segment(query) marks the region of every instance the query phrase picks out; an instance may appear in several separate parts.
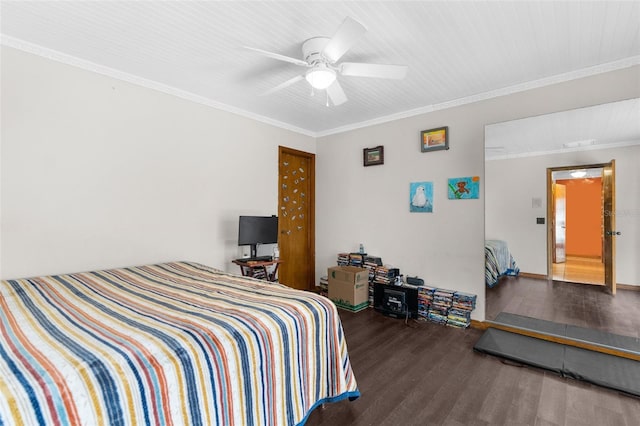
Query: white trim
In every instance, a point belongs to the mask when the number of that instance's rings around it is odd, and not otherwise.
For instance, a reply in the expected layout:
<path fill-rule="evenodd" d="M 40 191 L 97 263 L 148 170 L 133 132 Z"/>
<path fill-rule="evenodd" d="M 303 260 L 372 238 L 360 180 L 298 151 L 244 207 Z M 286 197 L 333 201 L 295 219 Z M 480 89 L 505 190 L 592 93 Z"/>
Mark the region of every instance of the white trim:
<path fill-rule="evenodd" d="M 640 64 L 640 55 L 634 56 L 611 62 L 515 85 L 437 104 L 422 107 L 378 118 L 319 132 L 304 129 L 276 120 L 225 104 L 173 87 L 88 61 L 54 50 L 9 36 L 1 34 L 0 44 L 100 74 L 152 89 L 191 101 L 236 114 L 261 122 L 308 136 L 316 138 L 345 132 L 440 110 L 451 108 L 524 91 L 616 70 L 626 68 Z"/>
<path fill-rule="evenodd" d="M 568 81 L 603 73 L 634 66 L 640 64 L 640 55 L 634 56 L 615 61 L 552 76 L 482 93 L 437 104 L 427 106 L 358 123 L 348 125 L 317 133 L 315 137 L 320 137 L 340 133 L 410 117 L 431 112 L 455 107 L 473 103 L 480 101 L 516 93 Z"/>
<path fill-rule="evenodd" d="M 571 148 L 564 148 L 553 150 L 531 152 L 508 154 L 492 155 L 488 158 L 485 152 L 485 161 L 503 160 L 528 157 L 575 152 L 581 152 L 586 151 L 608 149 L 639 145 L 640 145 L 640 141 L 628 141 L 605 144 L 598 144 L 587 146 Z"/>
<path fill-rule="evenodd" d="M 85 60 L 54 50 L 2 34 L 0 44 L 37 55 L 59 62 L 103 75 L 171 95 L 184 99 L 245 117 L 277 127 L 312 137 L 317 137 L 314 132 L 238 108 L 206 98 L 202 96 L 154 81 Z"/>

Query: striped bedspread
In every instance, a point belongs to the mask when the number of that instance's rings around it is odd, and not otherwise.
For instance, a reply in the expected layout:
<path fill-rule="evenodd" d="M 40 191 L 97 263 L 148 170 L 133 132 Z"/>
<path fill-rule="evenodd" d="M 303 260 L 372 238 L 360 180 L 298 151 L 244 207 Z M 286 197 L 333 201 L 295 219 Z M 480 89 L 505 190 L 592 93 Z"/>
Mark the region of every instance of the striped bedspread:
<path fill-rule="evenodd" d="M 485 277 L 486 285 L 490 288 L 496 285 L 502 276 L 507 275 L 517 276 L 519 273 L 519 269 L 509 250 L 506 242 L 498 240 L 485 240 Z"/>
<path fill-rule="evenodd" d="M 292 425 L 304 423 L 311 410 L 320 403 L 358 397 L 359 393 L 349 360 L 341 323 L 334 305 L 326 298 L 280 285 L 236 276 L 194 263 L 170 263 L 82 273 L 3 281 L 0 296 L 0 425 Z"/>

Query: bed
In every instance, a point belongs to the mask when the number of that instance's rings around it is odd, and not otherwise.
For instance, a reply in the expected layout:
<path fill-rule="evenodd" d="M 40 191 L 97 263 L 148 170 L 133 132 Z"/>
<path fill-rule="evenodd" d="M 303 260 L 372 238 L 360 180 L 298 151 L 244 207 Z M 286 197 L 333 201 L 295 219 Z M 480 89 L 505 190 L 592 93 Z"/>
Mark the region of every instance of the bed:
<path fill-rule="evenodd" d="M 517 276 L 519 273 L 519 269 L 505 241 L 497 240 L 485 240 L 485 279 L 487 287 L 491 288 L 495 286 L 503 276 Z"/>
<path fill-rule="evenodd" d="M 47 425 L 61 424 L 112 425 L 302 425 L 312 410 L 320 404 L 359 396 L 337 310 L 330 300 L 315 294 L 291 289 L 282 285 L 233 275 L 193 262 L 168 263 L 72 274 L 3 281 L 0 296 L 0 424 Z"/>

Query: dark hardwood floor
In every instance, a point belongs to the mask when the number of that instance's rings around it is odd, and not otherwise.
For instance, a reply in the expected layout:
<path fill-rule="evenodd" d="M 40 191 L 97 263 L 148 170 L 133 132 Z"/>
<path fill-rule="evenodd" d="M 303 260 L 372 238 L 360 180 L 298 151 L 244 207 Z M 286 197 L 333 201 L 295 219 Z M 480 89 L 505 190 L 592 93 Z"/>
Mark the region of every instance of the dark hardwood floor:
<path fill-rule="evenodd" d="M 352 365 L 362 396 L 356 401 L 342 401 L 317 408 L 308 418 L 306 426 L 375 425 L 601 425 L 637 425 L 640 418 L 640 399 L 586 383 L 560 377 L 550 372 L 503 363 L 500 359 L 474 352 L 472 348 L 483 332 L 475 329 L 457 329 L 428 322 L 404 321 L 383 316 L 371 309 L 356 314 L 340 311 Z"/>
<path fill-rule="evenodd" d="M 503 277 L 497 285 L 486 292 L 486 320 L 492 320 L 502 311 L 556 322 L 569 324 L 632 337 L 640 337 L 640 291 L 618 289 L 615 296 L 608 294 L 602 286 L 520 277 Z"/>

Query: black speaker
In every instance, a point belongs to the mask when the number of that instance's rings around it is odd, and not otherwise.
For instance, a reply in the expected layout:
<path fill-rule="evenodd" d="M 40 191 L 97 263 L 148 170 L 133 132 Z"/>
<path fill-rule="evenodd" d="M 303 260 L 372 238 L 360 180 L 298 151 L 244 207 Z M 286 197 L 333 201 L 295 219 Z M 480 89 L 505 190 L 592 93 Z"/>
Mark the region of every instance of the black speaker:
<path fill-rule="evenodd" d="M 386 315 L 398 318 L 417 318 L 418 307 L 417 294 L 418 293 L 416 288 L 375 283 L 374 286 L 374 309 Z"/>

